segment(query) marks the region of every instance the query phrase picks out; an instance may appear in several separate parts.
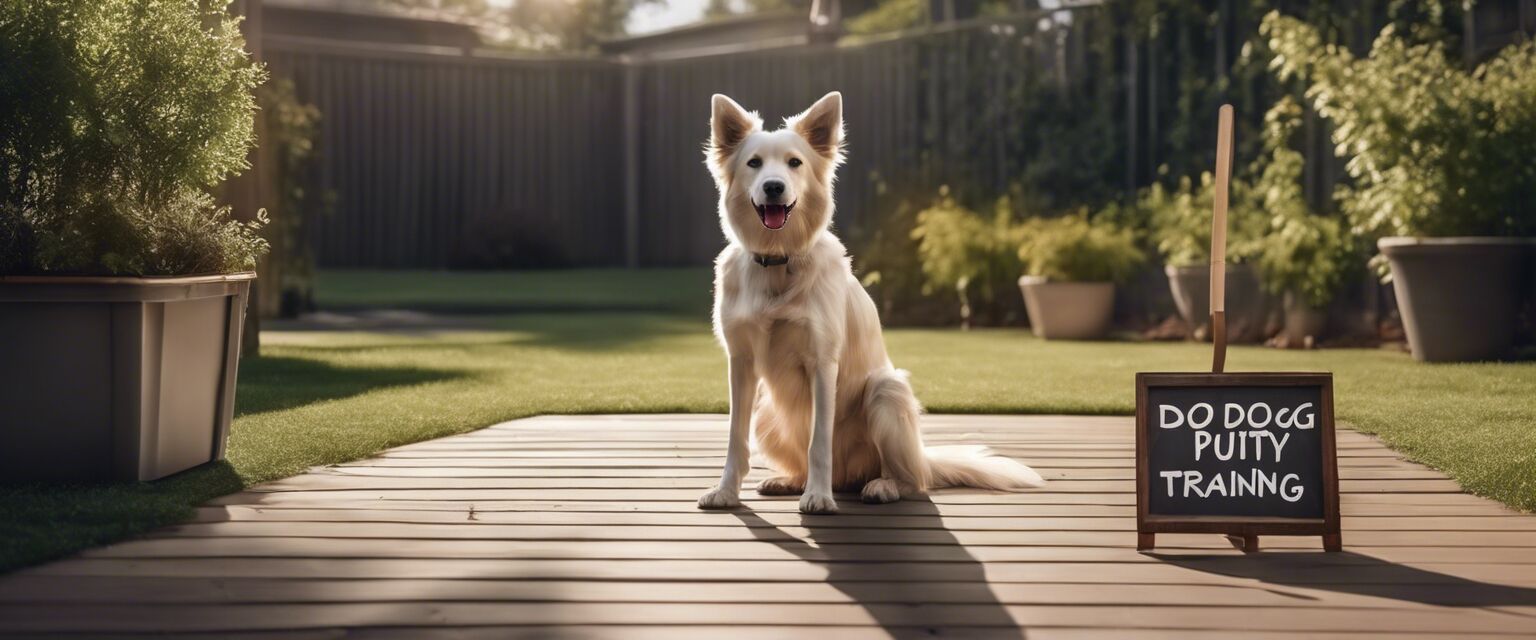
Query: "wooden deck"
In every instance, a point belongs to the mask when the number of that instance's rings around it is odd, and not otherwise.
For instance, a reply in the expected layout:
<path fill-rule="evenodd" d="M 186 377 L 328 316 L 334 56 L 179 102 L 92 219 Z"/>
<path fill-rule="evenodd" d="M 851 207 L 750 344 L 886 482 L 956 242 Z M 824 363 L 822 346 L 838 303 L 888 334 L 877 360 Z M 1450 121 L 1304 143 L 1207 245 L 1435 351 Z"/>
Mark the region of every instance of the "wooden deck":
<path fill-rule="evenodd" d="M 945 636 L 1163 638 L 1324 637 L 1382 635 L 1431 637 L 1536 636 L 1536 519 L 1464 493 L 1439 473 L 1406 462 L 1368 436 L 1340 432 L 1345 553 L 1323 554 L 1316 538 L 1264 538 L 1264 552 L 1244 557 L 1219 536 L 1161 535 L 1156 555 L 1135 552 L 1132 442 L 1129 418 L 927 416 L 924 424 L 930 443 L 984 443 L 1033 465 L 1053 482 L 1046 488 L 1016 495 L 953 490 L 924 501 L 867 507 L 849 495 L 839 516 L 801 516 L 793 499 L 750 499 L 736 512 L 700 512 L 693 501 L 717 479 L 725 438 L 724 416 L 540 417 L 389 451 L 379 457 L 267 484 L 200 508 L 194 522 L 0 578 L 0 633 L 185 633 L 227 638 L 241 632 L 324 637 L 591 637 L 693 638 Z"/>

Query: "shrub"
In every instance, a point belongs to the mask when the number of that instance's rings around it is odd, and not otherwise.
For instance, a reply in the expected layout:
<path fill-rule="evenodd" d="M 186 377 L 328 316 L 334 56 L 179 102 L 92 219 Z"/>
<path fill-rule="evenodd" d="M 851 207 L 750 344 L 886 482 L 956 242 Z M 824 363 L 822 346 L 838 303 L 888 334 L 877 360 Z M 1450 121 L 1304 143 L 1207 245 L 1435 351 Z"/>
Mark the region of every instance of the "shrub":
<path fill-rule="evenodd" d="M 953 289 L 959 297 L 962 326 L 969 326 L 972 318 L 971 291 L 979 291 L 984 301 L 990 302 L 1000 291 L 1010 289 L 1022 269 L 1018 254 L 1021 227 L 1014 222 L 1011 200 L 1005 196 L 997 201 L 993 217 L 989 219 L 959 204 L 950 194 L 948 187 L 942 187 L 937 201 L 932 206 L 919 212 L 912 236 L 917 242 L 918 257 L 927 283 L 925 294 L 934 288 Z"/>
<path fill-rule="evenodd" d="M 1254 206 L 1270 216 L 1269 230 L 1259 243 L 1258 265 L 1266 287 L 1275 293 L 1293 292 L 1312 307 L 1326 307 L 1357 259 L 1354 239 L 1340 218 L 1314 213 L 1308 205 L 1301 186 L 1304 163 L 1303 155 L 1288 146 L 1301 120 L 1301 106 L 1287 96 L 1276 103 L 1265 115 L 1264 149 L 1268 153 L 1255 162 L 1257 178 L 1253 190 Z"/>
<path fill-rule="evenodd" d="M 216 6 L 203 10 L 198 3 L 146 0 L 0 0 L 0 149 L 0 272 L 161 275 L 250 269 L 266 246 L 251 224 L 230 220 L 228 208 L 217 208 L 207 191 L 231 173 L 243 169 L 253 138 L 253 89 L 263 80 L 263 71 L 246 59 L 236 21 Z"/>
<path fill-rule="evenodd" d="M 1133 276 L 1146 258 L 1131 231 L 1105 222 L 1092 222 L 1082 213 L 1053 219 L 1037 218 L 1024 223 L 1020 232 L 1023 239 L 1017 251 L 1026 274 L 1043 277 L 1053 281 L 1080 282 L 1123 282 Z"/>
<path fill-rule="evenodd" d="M 1512 45 L 1471 73 L 1461 70 L 1435 38 L 1405 36 L 1395 25 L 1382 30 L 1368 58 L 1356 59 L 1346 48 L 1324 42 L 1316 27 L 1271 12 L 1261 26 L 1275 55 L 1272 65 L 1283 78 L 1295 76 L 1309 83 L 1306 95 L 1318 112 L 1334 122 L 1333 137 L 1340 154 L 1349 157 L 1346 167 L 1354 186 L 1344 192 L 1343 207 L 1357 232 L 1379 236 L 1536 235 L 1536 129 L 1536 40 Z"/>
<path fill-rule="evenodd" d="M 1159 251 L 1170 266 L 1192 266 L 1208 263 L 1210 255 L 1214 194 L 1213 176 L 1209 171 L 1201 174 L 1198 186 L 1188 177 L 1181 178 L 1176 189 L 1171 191 L 1156 183 L 1142 192 L 1137 204 L 1153 228 L 1153 238 Z M 1260 240 L 1264 235 L 1265 217 L 1245 200 L 1249 192 L 1241 181 L 1234 178 L 1230 184 L 1226 256 L 1229 263 L 1241 263 L 1251 261 L 1260 251 Z"/>

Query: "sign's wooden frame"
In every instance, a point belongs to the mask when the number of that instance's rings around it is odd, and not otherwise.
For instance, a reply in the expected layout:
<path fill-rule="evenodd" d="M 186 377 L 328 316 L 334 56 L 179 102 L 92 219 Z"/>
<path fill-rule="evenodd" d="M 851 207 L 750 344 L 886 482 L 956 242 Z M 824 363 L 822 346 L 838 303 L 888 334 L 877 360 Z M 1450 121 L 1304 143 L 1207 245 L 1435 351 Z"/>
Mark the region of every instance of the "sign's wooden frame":
<path fill-rule="evenodd" d="M 1340 551 L 1342 547 L 1332 381 L 1332 373 L 1138 373 L 1136 377 L 1136 478 L 1138 550 L 1154 549 L 1156 533 L 1209 533 L 1226 534 L 1236 541 L 1240 538 L 1244 551 L 1257 551 L 1258 535 L 1320 535 L 1326 551 Z M 1149 434 L 1152 427 L 1148 402 L 1148 389 L 1157 387 L 1319 387 L 1321 391 L 1319 414 L 1322 460 L 1323 518 L 1162 515 L 1150 513 Z"/>

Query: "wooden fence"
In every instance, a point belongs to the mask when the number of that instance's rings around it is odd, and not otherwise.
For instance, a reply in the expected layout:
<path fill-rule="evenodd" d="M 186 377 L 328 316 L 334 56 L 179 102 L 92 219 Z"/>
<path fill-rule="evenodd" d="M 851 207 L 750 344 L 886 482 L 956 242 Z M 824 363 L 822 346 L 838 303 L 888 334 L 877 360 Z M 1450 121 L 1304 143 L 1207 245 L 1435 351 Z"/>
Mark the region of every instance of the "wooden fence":
<path fill-rule="evenodd" d="M 300 98 L 318 105 L 323 115 L 314 186 L 336 193 L 334 210 L 310 223 L 315 252 L 320 265 L 359 267 L 447 267 L 506 261 L 524 266 L 622 263 L 624 241 L 621 224 L 623 169 L 617 142 L 622 139 L 622 69 L 614 62 L 591 60 L 519 60 L 441 51 L 344 47 L 281 40 L 268 43 L 267 56 L 273 73 L 292 78 Z"/>
<path fill-rule="evenodd" d="M 267 57 L 274 73 L 294 79 L 300 98 L 317 104 L 324 115 L 314 187 L 336 193 L 335 211 L 308 224 L 319 265 L 337 267 L 705 265 L 724 244 L 715 212 L 716 190 L 702 164 L 711 93 L 727 93 L 774 125 L 832 89 L 844 92 L 849 147 L 848 164 L 839 172 L 836 224 L 845 236 L 867 237 L 891 211 L 892 190 L 930 198 L 939 184 L 958 182 L 996 194 L 1021 176 L 1067 165 L 1099 172 L 1082 184 L 1061 184 L 1062 190 L 1124 192 L 1154 180 L 1159 164 L 1176 162 L 1176 173 L 1213 164 L 1205 123 L 1221 100 L 1237 101 L 1248 128 L 1238 134 L 1250 144 L 1274 87 L 1225 77 L 1258 17 L 1216 2 L 1220 28 L 1210 29 L 1200 18 L 1173 23 L 1154 34 L 1124 34 L 1102 7 L 963 23 L 860 43 L 743 50 L 668 59 L 520 58 L 454 49 L 364 47 L 295 39 L 267 39 Z M 1321 123 L 1309 118 L 1307 188 L 1314 197 L 1328 193 L 1339 171 Z M 1031 100 L 1070 101 L 1053 122 L 1040 119 L 1047 110 L 1018 108 Z M 1210 66 L 1168 65 L 1192 49 L 1215 51 Z M 1070 130 L 1076 120 L 1110 123 L 1095 131 Z M 1219 86 L 1191 101 L 1186 86 Z"/>

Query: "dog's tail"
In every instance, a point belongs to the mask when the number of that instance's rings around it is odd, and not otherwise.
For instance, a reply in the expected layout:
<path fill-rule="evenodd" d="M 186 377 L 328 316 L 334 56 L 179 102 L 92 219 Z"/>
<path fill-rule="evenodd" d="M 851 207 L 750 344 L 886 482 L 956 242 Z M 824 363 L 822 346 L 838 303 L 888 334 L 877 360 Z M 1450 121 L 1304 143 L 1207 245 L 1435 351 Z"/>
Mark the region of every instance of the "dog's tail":
<path fill-rule="evenodd" d="M 1046 483 L 1038 473 L 1029 467 L 1010 458 L 995 455 L 984 446 L 976 445 L 926 446 L 925 451 L 931 474 L 931 488 L 964 487 L 993 490 L 1016 491 L 1042 486 Z"/>
<path fill-rule="evenodd" d="M 920 491 L 932 488 L 967 487 L 992 490 L 1016 491 L 1044 485 L 1044 481 L 1039 474 L 1023 464 L 1008 458 L 994 455 L 984 446 L 924 446 L 918 423 L 922 410 L 911 388 L 905 371 L 889 368 L 872 375 L 865 392 L 872 438 L 880 452 L 881 460 L 887 474 Z"/>

